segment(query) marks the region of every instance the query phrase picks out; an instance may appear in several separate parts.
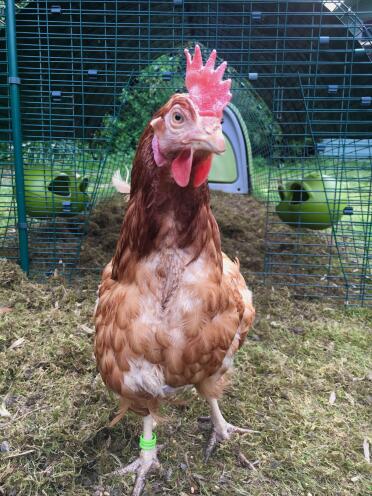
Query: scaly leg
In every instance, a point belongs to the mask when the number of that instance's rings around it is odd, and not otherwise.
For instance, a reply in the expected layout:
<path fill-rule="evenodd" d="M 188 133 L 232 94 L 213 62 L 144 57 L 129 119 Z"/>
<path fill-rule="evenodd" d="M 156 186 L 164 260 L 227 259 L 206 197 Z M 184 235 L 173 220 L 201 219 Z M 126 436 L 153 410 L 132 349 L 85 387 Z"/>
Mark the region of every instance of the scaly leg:
<path fill-rule="evenodd" d="M 241 434 L 248 433 L 253 433 L 258 432 L 253 430 L 237 427 L 228 423 L 224 418 L 220 410 L 217 399 L 206 397 L 207 400 L 211 409 L 211 417 L 203 417 L 199 420 L 212 420 L 213 429 L 208 443 L 205 450 L 205 461 L 208 461 L 209 458 L 217 444 L 222 442 L 228 439 L 235 433 Z"/>
<path fill-rule="evenodd" d="M 115 471 L 111 475 L 123 475 L 132 472 L 137 474 L 132 494 L 132 496 L 140 496 L 145 486 L 147 474 L 151 471 L 160 468 L 160 464 L 157 457 L 157 451 L 161 448 L 156 446 L 156 437 L 153 433 L 153 418 L 149 415 L 144 418 L 144 423 L 143 434 L 140 441 L 141 452 L 139 457 L 135 461 L 130 464 Z"/>

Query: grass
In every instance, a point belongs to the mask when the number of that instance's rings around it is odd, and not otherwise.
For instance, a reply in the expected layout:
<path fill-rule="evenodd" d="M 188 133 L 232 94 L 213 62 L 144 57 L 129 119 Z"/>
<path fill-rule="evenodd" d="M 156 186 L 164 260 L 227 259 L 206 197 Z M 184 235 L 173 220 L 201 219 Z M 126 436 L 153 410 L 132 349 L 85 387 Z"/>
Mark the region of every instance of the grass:
<path fill-rule="evenodd" d="M 184 396 L 185 404 L 165 406 L 163 413 L 166 419 L 158 427 L 158 439 L 166 445 L 160 456 L 163 467 L 161 476 L 153 475 L 146 488 L 146 495 L 243 495 L 264 496 L 367 495 L 371 493 L 372 468 L 363 455 L 363 440 L 372 441 L 371 387 L 372 373 L 372 311 L 332 306 L 328 303 L 294 298 L 287 289 L 264 289 L 252 275 L 251 258 L 254 251 L 260 253 L 262 241 L 256 232 L 257 241 L 251 251 L 242 251 L 246 243 L 235 222 L 235 197 L 217 195 L 214 199 L 216 215 L 221 225 L 224 249 L 233 256 L 240 255 L 244 274 L 253 286 L 258 317 L 249 338 L 237 357 L 232 383 L 221 402 L 222 409 L 229 422 L 250 427 L 259 432 L 235 439 L 217 450 L 207 466 L 203 461 L 202 453 L 207 434 L 198 430 L 197 417 L 207 413 L 206 404 L 190 391 Z M 117 401 L 105 388 L 97 373 L 92 353 L 93 342 L 91 317 L 95 299 L 96 277 L 81 279 L 77 288 L 67 288 L 58 276 L 42 286 L 27 280 L 16 266 L 2 260 L 0 264 L 0 364 L 0 411 L 9 415 L 0 417 L 0 494 L 4 496 L 42 495 L 111 496 L 129 494 L 134 482 L 131 475 L 121 478 L 103 477 L 122 463 L 133 460 L 138 452 L 138 438 L 141 428 L 140 419 L 130 414 L 112 430 L 106 426 L 117 410 Z M 88 238 L 87 247 L 101 245 L 107 259 L 112 251 L 107 215 L 113 219 L 112 229 L 117 231 L 116 217 L 120 218 L 120 210 L 110 214 L 110 206 L 105 217 L 98 213 L 93 228 L 99 233 L 101 220 L 106 230 L 104 236 Z M 329 400 L 332 391 L 337 395 L 332 405 Z M 252 221 L 262 228 L 263 224 L 257 218 Z M 94 258 L 103 256 L 95 250 Z"/>

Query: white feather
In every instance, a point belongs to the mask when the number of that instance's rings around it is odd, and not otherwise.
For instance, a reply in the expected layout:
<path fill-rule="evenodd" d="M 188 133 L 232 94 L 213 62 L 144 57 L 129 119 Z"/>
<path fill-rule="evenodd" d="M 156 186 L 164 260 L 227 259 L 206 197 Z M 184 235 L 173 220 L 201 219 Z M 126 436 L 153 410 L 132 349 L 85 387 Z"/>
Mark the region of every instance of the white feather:
<path fill-rule="evenodd" d="M 129 194 L 130 192 L 130 184 L 126 181 L 122 179 L 121 175 L 120 170 L 117 170 L 114 174 L 112 178 L 112 183 L 116 190 L 121 193 L 125 194 Z M 129 176 L 129 172 L 127 175 Z"/>
<path fill-rule="evenodd" d="M 154 396 L 163 396 L 164 394 L 163 388 L 165 384 L 164 374 L 161 366 L 149 362 L 142 357 L 134 358 L 128 360 L 131 369 L 124 375 L 124 384 L 134 392 L 140 391 L 144 391 Z"/>

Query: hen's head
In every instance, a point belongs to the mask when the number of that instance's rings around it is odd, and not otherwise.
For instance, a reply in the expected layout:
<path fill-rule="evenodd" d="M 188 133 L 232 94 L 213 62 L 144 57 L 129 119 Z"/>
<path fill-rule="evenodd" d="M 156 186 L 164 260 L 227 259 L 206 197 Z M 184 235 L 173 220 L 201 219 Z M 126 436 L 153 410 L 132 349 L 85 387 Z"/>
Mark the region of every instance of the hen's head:
<path fill-rule="evenodd" d="M 198 187 L 206 181 L 210 170 L 213 153 L 222 154 L 225 150 L 225 143 L 222 131 L 221 119 L 223 110 L 231 98 L 230 88 L 231 80 L 222 80 L 226 66 L 225 62 L 215 69 L 216 51 L 212 52 L 204 67 L 200 49 L 196 44 L 193 60 L 187 49 L 185 52 L 187 60 L 186 79 L 187 94 L 175 94 L 150 122 L 154 132 L 152 146 L 155 162 L 158 167 L 170 166 L 173 179 L 180 187 L 185 187 L 189 184 L 191 175 L 193 176 L 193 186 Z"/>

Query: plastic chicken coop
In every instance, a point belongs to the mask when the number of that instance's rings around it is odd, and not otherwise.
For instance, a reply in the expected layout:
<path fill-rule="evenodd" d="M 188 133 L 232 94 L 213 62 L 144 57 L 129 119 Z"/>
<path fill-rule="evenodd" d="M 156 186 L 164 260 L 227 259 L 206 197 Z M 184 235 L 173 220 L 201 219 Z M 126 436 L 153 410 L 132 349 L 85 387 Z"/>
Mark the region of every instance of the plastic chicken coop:
<path fill-rule="evenodd" d="M 90 214 L 99 200 L 113 192 L 110 183 L 113 170 L 129 171 L 137 139 L 150 115 L 175 91 L 182 91 L 184 70 L 183 49 L 199 43 L 206 55 L 213 47 L 229 64 L 229 76 L 233 81 L 233 99 L 223 118 L 228 147 L 222 164 L 217 158 L 210 178 L 211 186 L 238 194 L 250 193 L 267 203 L 265 278 L 271 284 L 300 287 L 308 295 L 326 295 L 353 304 L 372 304 L 372 8 L 370 0 L 320 1 L 277 0 L 225 1 L 17 1 L 0 2 L 0 256 L 18 260 L 29 275 L 48 276 L 58 270 L 69 276 L 79 271 L 79 254 Z"/>

